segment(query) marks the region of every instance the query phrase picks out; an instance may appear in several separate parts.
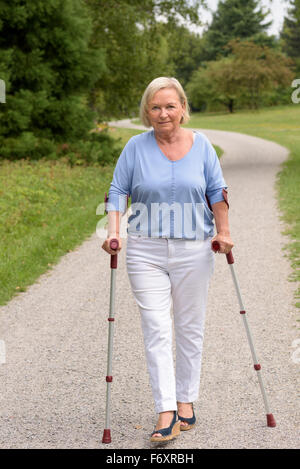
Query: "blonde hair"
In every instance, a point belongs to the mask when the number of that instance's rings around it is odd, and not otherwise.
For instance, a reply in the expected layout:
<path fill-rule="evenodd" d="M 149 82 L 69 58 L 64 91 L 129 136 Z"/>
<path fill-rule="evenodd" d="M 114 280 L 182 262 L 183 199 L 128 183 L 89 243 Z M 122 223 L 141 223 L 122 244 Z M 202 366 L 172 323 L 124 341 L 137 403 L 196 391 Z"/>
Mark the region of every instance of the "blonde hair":
<path fill-rule="evenodd" d="M 183 113 L 183 116 L 180 122 L 182 125 L 188 122 L 190 118 L 190 110 L 187 98 L 185 93 L 181 85 L 177 79 L 172 77 L 160 77 L 151 81 L 144 92 L 140 105 L 140 118 L 143 124 L 147 127 L 151 127 L 151 124 L 149 120 L 147 111 L 149 102 L 155 94 L 158 91 L 164 88 L 174 88 L 176 91 L 183 106 L 185 103 L 185 109 Z"/>

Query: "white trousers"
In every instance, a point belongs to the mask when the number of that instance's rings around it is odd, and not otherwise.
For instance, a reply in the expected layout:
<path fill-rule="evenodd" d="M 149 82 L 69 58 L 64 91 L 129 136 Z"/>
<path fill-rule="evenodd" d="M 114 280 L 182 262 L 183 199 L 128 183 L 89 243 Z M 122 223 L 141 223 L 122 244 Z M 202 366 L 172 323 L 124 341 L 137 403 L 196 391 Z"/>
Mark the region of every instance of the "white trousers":
<path fill-rule="evenodd" d="M 155 405 L 156 413 L 177 409 L 177 402 L 193 402 L 198 398 L 200 379 L 205 313 L 209 281 L 214 269 L 214 254 L 211 248 L 211 238 L 204 240 L 193 240 L 158 238 L 147 238 L 128 234 L 126 256 L 127 271 L 133 294 L 139 308 L 144 339 L 146 358 Z M 171 307 L 173 302 L 173 309 L 176 346 L 176 375 L 174 369 L 173 356 Z"/>

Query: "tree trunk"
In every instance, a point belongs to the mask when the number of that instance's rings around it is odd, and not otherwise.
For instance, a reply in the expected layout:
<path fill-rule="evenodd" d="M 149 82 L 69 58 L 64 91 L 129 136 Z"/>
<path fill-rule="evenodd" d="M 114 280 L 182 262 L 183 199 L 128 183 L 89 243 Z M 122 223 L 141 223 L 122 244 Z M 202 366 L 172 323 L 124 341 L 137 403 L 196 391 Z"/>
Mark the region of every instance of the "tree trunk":
<path fill-rule="evenodd" d="M 234 111 L 234 100 L 232 99 L 230 99 L 227 105 L 228 108 L 230 113 L 233 113 Z"/>

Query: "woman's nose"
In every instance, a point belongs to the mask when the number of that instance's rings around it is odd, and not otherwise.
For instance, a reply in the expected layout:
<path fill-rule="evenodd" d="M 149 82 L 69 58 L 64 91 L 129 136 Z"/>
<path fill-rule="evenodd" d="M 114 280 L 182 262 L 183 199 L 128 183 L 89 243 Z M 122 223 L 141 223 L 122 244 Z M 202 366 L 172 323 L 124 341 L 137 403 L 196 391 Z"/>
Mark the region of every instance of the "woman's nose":
<path fill-rule="evenodd" d="M 161 108 L 160 117 L 167 117 L 167 109 L 165 108 Z"/>

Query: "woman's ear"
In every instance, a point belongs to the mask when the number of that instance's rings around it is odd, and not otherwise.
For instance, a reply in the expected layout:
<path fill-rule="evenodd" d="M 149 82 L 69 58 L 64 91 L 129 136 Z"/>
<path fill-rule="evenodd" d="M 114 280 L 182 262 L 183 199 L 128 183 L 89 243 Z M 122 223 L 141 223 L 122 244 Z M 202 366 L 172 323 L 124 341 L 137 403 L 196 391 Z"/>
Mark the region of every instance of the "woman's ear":
<path fill-rule="evenodd" d="M 186 104 L 185 100 L 182 104 L 181 102 L 182 108 L 182 117 L 180 121 L 181 124 L 183 122 L 186 109 Z"/>

